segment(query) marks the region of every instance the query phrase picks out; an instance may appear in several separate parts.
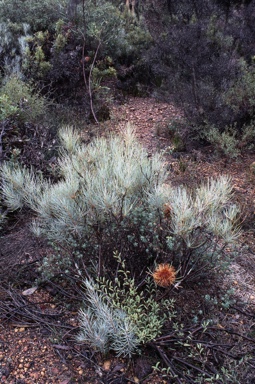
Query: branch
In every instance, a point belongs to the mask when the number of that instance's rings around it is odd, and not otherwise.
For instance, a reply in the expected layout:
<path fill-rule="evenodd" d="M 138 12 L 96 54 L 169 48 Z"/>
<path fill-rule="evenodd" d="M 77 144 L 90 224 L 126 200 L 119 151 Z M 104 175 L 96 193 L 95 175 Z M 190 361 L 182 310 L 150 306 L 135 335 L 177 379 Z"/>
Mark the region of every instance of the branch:
<path fill-rule="evenodd" d="M 88 82 L 88 89 L 90 100 L 90 105 L 91 111 L 93 115 L 94 119 L 97 125 L 98 124 L 99 124 L 97 117 L 96 117 L 93 105 L 93 98 L 91 85 L 92 73 L 98 53 L 101 43 L 101 41 L 99 41 L 94 57 L 93 61 L 91 65 Z"/>
<path fill-rule="evenodd" d="M 2 129 L 0 135 L 0 164 L 2 161 L 3 152 L 2 137 L 4 136 L 5 130 L 5 124 L 3 121 L 1 124 Z"/>
<path fill-rule="evenodd" d="M 177 377 L 176 376 L 176 375 L 173 369 L 172 368 L 170 360 L 168 358 L 164 352 L 163 349 L 156 345 L 154 345 L 156 349 L 160 355 L 162 359 L 169 369 L 173 377 L 175 377 L 178 383 L 178 384 L 182 384 L 182 381 Z"/>

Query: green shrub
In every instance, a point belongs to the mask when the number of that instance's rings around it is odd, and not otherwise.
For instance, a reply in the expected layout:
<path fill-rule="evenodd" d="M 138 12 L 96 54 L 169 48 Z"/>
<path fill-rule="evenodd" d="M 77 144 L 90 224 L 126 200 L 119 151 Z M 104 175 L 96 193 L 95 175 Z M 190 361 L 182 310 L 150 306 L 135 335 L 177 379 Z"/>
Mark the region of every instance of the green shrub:
<path fill-rule="evenodd" d="M 243 125 L 239 131 L 236 124 L 226 127 L 222 132 L 214 126 L 207 124 L 202 127 L 199 132 L 199 137 L 205 140 L 213 145 L 219 154 L 226 156 L 228 158 L 236 158 L 241 155 L 244 150 L 254 150 L 255 129 L 254 122 L 252 119 L 249 123 Z"/>
<path fill-rule="evenodd" d="M 18 111 L 18 107 L 12 105 L 10 97 L 5 94 L 1 94 L 3 95 L 0 95 L 0 121 L 2 121 L 15 115 Z"/>
<path fill-rule="evenodd" d="M 34 89 L 30 84 L 24 82 L 16 76 L 12 76 L 5 81 L 4 85 L 0 88 L 1 110 L 1 120 L 2 119 L 15 115 L 16 122 L 22 122 L 20 123 L 29 122 L 33 123 L 38 121 L 46 112 L 46 99 L 40 96 Z"/>
<path fill-rule="evenodd" d="M 253 120 L 252 120 L 247 124 L 245 124 L 242 128 L 242 137 L 239 146 L 249 150 L 250 149 L 254 149 L 255 137 L 255 121 Z"/>
<path fill-rule="evenodd" d="M 59 19 L 61 14 L 64 13 L 67 5 L 67 0 L 54 1 L 56 0 L 44 0 L 40 1 L 36 0 L 0 0 L 0 20 L 3 21 L 9 20 L 12 23 L 27 23 L 31 28 L 32 32 L 43 30 L 48 30 L 54 27 L 55 22 Z"/>
<path fill-rule="evenodd" d="M 104 57 L 108 55 L 116 59 L 123 57 L 136 58 L 134 57 L 140 56 L 142 49 L 146 49 L 150 44 L 152 40 L 148 30 L 143 20 L 138 21 L 124 12 L 122 12 L 114 5 L 110 1 L 104 0 L 100 1 L 100 5 L 91 0 L 87 0 L 83 9 L 82 3 L 78 8 L 77 17 L 78 32 L 79 31 L 86 34 L 86 43 L 95 50 L 100 40 L 101 46 L 100 50 Z M 84 16 L 86 23 L 84 26 Z"/>
<path fill-rule="evenodd" d="M 234 127 L 224 130 L 226 131 L 220 132 L 216 127 L 212 126 L 210 127 L 206 127 L 208 128 L 203 127 L 203 132 L 200 133 L 200 136 L 206 139 L 209 143 L 213 144 L 216 149 L 219 153 L 224 155 L 229 158 L 235 158 L 239 156 L 241 152 L 239 148 L 238 147 L 240 141 L 237 138 L 237 131 Z"/>
<path fill-rule="evenodd" d="M 86 290 L 85 294 L 86 308 L 80 311 L 80 323 L 81 331 L 77 338 L 81 342 L 86 342 L 100 352 L 105 353 L 110 349 L 114 350 L 118 356 L 122 355 L 131 357 L 133 353 L 137 352 L 139 346 L 144 345 L 160 335 L 164 322 L 174 317 L 173 305 L 173 301 L 165 300 L 160 304 L 156 300 L 156 291 L 147 279 L 145 290 L 139 292 L 134 280 L 127 269 L 125 263 L 117 253 L 115 256 L 119 264 L 118 270 L 113 282 L 104 278 L 100 279 L 96 285 L 93 281 L 85 280 L 85 286 Z M 167 309 L 167 316 L 161 311 Z"/>
<path fill-rule="evenodd" d="M 28 0 L 15 0 L 15 3 L 8 1 L 0 1 L 0 18 L 3 22 L 0 27 L 0 35 L 3 41 L 3 48 L 0 54 L 0 63 L 5 69 L 5 74 L 20 73 L 28 79 L 50 88 L 55 87 L 63 98 L 63 93 L 70 98 L 70 91 L 76 87 L 80 87 L 81 82 L 85 77 L 90 79 L 85 82 L 87 87 L 92 84 L 93 90 L 88 92 L 92 106 L 93 105 L 91 92 L 97 94 L 95 100 L 99 106 L 105 103 L 107 109 L 108 103 L 104 100 L 109 98 L 109 91 L 103 83 L 97 90 L 97 82 L 93 83 L 91 73 L 98 69 L 101 73 L 100 62 L 105 61 L 107 57 L 111 57 L 112 64 L 105 69 L 115 76 L 116 68 L 120 61 L 129 65 L 140 64 L 141 52 L 151 44 L 151 37 L 143 20 L 137 20 L 123 12 L 109 1 L 104 0 L 99 3 L 91 0 L 80 2 L 45 0 L 41 2 Z M 136 82 L 145 72 L 145 65 L 138 75 L 132 66 L 133 74 L 136 74 Z M 83 69 L 83 56 L 91 58 L 85 65 Z M 73 8 L 69 16 L 70 7 Z"/>
<path fill-rule="evenodd" d="M 239 67 L 240 73 L 238 77 L 232 82 L 231 86 L 228 90 L 224 95 L 224 100 L 229 106 L 233 112 L 241 117 L 253 116 L 255 111 L 255 70 L 254 63 L 250 65 L 243 59 L 239 59 Z"/>
<path fill-rule="evenodd" d="M 35 33 L 34 36 L 26 40 L 30 43 L 25 50 L 22 59 L 22 71 L 26 77 L 35 81 L 41 80 L 45 79 L 52 67 L 52 66 L 49 60 L 49 54 L 47 51 L 49 50 L 49 46 L 51 46 L 50 35 L 48 31 L 43 32 L 41 31 Z"/>

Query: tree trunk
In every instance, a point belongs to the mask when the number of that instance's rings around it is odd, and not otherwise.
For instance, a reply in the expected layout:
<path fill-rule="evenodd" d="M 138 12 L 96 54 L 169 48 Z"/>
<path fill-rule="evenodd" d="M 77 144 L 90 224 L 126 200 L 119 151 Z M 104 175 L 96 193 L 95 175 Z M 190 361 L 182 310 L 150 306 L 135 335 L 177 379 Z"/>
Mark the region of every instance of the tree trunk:
<path fill-rule="evenodd" d="M 80 2 L 81 4 L 81 0 L 69 0 L 67 8 L 67 14 L 69 21 L 74 22 L 77 16 L 77 7 Z"/>

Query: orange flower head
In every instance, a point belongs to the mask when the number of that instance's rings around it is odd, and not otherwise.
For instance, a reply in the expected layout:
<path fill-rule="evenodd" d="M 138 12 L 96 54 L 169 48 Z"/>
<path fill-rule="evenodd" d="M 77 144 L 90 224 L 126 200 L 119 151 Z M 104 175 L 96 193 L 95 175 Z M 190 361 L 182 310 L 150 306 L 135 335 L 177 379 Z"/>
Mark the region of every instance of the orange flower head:
<path fill-rule="evenodd" d="M 163 209 L 164 217 L 168 219 L 169 217 L 170 219 L 172 209 L 170 205 L 171 204 L 165 203 L 163 207 Z"/>
<path fill-rule="evenodd" d="M 162 287 L 168 287 L 174 283 L 176 279 L 176 272 L 174 268 L 174 267 L 169 264 L 159 264 L 152 275 L 154 280 L 156 284 Z"/>

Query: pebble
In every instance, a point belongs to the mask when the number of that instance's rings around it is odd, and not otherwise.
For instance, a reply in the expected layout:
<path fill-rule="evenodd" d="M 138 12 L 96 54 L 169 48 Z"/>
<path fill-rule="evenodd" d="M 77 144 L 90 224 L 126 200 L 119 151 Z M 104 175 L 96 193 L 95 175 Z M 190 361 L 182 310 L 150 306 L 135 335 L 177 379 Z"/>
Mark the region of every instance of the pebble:
<path fill-rule="evenodd" d="M 105 360 L 107 361 L 104 361 L 102 368 L 106 371 L 110 370 L 111 365 L 111 361 L 109 360 Z"/>

